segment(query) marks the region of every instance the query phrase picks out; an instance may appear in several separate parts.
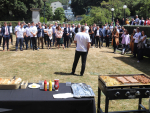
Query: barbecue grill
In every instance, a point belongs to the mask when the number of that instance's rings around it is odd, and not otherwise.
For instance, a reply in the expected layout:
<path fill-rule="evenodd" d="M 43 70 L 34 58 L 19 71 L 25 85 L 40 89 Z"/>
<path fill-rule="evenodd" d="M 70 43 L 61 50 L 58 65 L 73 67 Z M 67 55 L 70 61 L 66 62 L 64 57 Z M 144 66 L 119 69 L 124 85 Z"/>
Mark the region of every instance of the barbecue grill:
<path fill-rule="evenodd" d="M 142 98 L 149 98 L 150 94 L 150 83 L 146 84 L 140 83 L 141 82 L 137 83 L 122 84 L 118 85 L 108 86 L 101 77 L 102 76 L 104 75 L 99 75 L 98 78 L 98 100 L 97 113 L 108 113 L 108 112 L 109 106 L 109 100 L 113 100 L 126 99 L 133 99 L 138 98 L 139 100 L 138 106 L 138 110 L 122 111 L 109 112 L 110 113 L 123 113 L 136 112 L 140 113 L 138 112 L 143 112 L 150 113 L 150 111 L 145 108 L 141 103 L 142 102 Z M 101 98 L 101 91 L 103 92 L 106 97 L 105 102 L 105 112 L 103 112 L 100 106 Z M 132 77 L 136 75 L 106 75 L 104 76 L 108 76 L 112 78 L 119 77 L 128 76 L 132 76 Z M 150 79 L 150 77 L 147 76 L 143 74 L 135 74 L 137 75 L 141 75 L 147 78 L 148 79 Z"/>

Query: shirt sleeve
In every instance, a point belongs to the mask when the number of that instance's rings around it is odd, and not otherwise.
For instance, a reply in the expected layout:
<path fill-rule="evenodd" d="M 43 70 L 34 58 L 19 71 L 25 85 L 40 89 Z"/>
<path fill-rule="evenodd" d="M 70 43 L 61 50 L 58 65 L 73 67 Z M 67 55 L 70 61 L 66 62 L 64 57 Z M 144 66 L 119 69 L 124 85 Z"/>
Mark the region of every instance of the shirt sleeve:
<path fill-rule="evenodd" d="M 77 35 L 79 34 L 76 34 L 74 40 L 75 41 L 77 41 Z"/>
<path fill-rule="evenodd" d="M 90 37 L 88 34 L 87 37 L 88 35 L 87 42 L 91 42 Z"/>

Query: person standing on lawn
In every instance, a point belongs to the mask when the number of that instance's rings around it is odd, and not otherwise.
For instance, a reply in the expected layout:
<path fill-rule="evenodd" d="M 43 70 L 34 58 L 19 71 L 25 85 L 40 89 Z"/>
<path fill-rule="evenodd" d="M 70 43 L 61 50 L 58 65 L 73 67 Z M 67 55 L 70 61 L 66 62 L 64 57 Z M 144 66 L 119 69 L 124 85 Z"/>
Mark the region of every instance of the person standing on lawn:
<path fill-rule="evenodd" d="M 76 51 L 75 54 L 74 61 L 71 74 L 74 75 L 75 75 L 76 66 L 77 66 L 80 56 L 81 56 L 82 61 L 82 65 L 81 69 L 80 76 L 83 76 L 85 69 L 87 55 L 90 47 L 90 41 L 91 43 L 89 34 L 86 33 L 86 29 L 85 26 L 81 26 L 81 32 L 77 33 L 74 40 L 74 43 L 77 43 Z"/>
<path fill-rule="evenodd" d="M 23 27 L 23 25 L 25 24 L 21 23 L 21 26 L 16 29 L 16 37 L 17 37 L 16 41 L 17 39 L 16 43 L 17 41 L 16 46 L 16 52 L 18 49 L 18 45 L 20 41 L 20 51 L 23 51 L 22 47 L 24 38 L 25 34 L 26 36 L 26 31 Z"/>
<path fill-rule="evenodd" d="M 9 42 L 10 34 L 10 30 L 8 26 L 7 27 L 7 22 L 4 22 L 4 27 L 2 27 L 2 31 L 0 32 L 2 32 L 3 42 L 3 51 L 5 51 L 5 40 L 7 43 L 7 51 L 9 51 Z"/>

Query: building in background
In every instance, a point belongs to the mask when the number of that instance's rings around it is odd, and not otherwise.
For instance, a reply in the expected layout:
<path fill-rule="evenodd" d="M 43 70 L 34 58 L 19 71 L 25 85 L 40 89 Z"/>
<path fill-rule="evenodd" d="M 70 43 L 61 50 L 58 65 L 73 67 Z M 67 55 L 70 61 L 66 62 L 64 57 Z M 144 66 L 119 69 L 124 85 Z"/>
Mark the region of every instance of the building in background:
<path fill-rule="evenodd" d="M 58 2 L 52 2 L 51 4 L 53 15 L 56 9 L 61 7 L 62 9 L 63 7 L 63 6 L 61 2 L 57 1 Z"/>

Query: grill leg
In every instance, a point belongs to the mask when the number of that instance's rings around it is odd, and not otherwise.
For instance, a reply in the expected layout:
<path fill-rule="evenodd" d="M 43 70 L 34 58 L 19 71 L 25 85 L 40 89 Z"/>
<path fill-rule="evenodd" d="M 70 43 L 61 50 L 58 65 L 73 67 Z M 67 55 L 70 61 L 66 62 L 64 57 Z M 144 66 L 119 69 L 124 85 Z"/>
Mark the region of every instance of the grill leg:
<path fill-rule="evenodd" d="M 141 106 L 140 105 L 142 101 L 142 98 L 139 98 L 139 101 L 138 110 L 141 110 Z"/>
<path fill-rule="evenodd" d="M 98 99 L 97 103 L 98 101 L 97 108 L 97 113 L 100 113 L 100 109 L 101 97 L 101 91 L 99 87 L 98 88 Z"/>
<path fill-rule="evenodd" d="M 108 113 L 109 104 L 109 100 L 107 95 L 105 101 L 105 113 Z"/>

